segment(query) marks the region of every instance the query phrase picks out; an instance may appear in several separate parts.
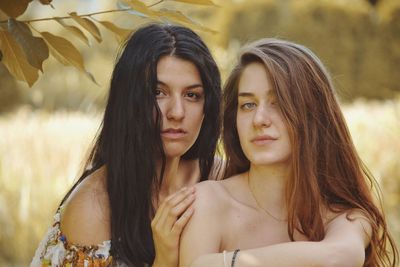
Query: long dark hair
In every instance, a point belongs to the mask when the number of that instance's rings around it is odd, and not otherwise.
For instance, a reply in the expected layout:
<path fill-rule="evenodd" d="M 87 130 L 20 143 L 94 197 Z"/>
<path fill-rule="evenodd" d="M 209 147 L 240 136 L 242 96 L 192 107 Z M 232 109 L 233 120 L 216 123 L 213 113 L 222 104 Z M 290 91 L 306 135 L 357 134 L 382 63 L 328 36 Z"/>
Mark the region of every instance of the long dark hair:
<path fill-rule="evenodd" d="M 364 266 L 397 266 L 398 254 L 394 241 L 388 232 L 386 220 L 382 212 L 375 203 L 371 190 L 377 183 L 359 157 L 354 146 L 342 112 L 336 99 L 335 92 L 330 76 L 321 62 L 311 51 L 303 46 L 286 41 L 274 39 L 263 39 L 246 46 L 241 53 L 239 63 L 229 77 L 224 90 L 224 113 L 223 132 L 224 146 L 227 156 L 227 177 L 250 169 L 250 163 L 244 154 L 240 145 L 236 124 L 238 85 L 241 74 L 246 66 L 255 61 L 263 64 L 276 93 L 278 103 L 285 120 L 291 140 L 292 153 L 291 162 L 292 174 L 286 185 L 286 204 L 288 208 L 288 234 L 293 241 L 294 230 L 298 230 L 312 241 L 321 241 L 325 234 L 323 219 L 323 208 L 339 213 L 355 209 L 361 210 L 369 220 L 372 228 L 371 242 L 367 249 Z M 379 197 L 379 188 L 376 189 Z"/>
<path fill-rule="evenodd" d="M 199 135 L 193 146 L 181 157 L 185 159 L 198 159 L 201 175 L 200 180 L 207 180 L 213 165 L 215 152 L 220 130 L 220 109 L 221 87 L 219 70 L 207 47 L 198 35 L 188 28 L 178 26 L 151 24 L 137 30 L 127 41 L 113 71 L 108 99 L 103 121 L 97 139 L 89 157 L 86 170 L 70 192 L 87 176 L 104 165 L 107 167 L 107 188 L 110 205 L 112 254 L 115 259 L 120 260 L 131 266 L 144 266 L 145 263 L 152 264 L 155 256 L 150 224 L 152 214 L 154 214 L 153 199 L 158 197 L 158 189 L 161 184 L 165 162 L 162 141 L 160 136 L 161 116 L 154 93 L 157 83 L 157 64 L 161 57 L 170 55 L 192 62 L 197 68 L 200 74 L 205 94 L 204 117 Z M 161 175 L 157 177 L 156 161 L 162 159 Z M 68 198 L 69 192 L 63 200 Z"/>

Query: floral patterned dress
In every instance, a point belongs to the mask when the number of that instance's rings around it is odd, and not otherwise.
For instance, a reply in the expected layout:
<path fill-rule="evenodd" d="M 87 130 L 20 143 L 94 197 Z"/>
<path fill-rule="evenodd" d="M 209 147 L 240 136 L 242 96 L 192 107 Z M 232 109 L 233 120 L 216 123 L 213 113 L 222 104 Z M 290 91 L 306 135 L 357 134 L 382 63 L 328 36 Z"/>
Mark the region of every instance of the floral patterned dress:
<path fill-rule="evenodd" d="M 115 266 L 125 266 L 127 265 L 115 262 L 110 254 L 111 242 L 110 240 L 102 242 L 102 244 L 90 246 L 85 246 L 69 243 L 67 239 L 60 229 L 60 221 L 62 205 L 57 211 L 54 217 L 54 222 L 37 248 L 35 255 L 30 265 L 32 267 L 56 266 L 79 267 L 92 267 Z"/>

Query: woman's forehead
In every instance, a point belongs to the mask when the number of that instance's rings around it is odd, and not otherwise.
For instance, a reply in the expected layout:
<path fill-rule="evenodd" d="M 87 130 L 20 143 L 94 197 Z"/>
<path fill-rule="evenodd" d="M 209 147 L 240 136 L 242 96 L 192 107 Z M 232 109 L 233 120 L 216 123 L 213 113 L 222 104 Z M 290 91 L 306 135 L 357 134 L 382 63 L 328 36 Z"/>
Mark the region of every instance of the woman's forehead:
<path fill-rule="evenodd" d="M 195 65 L 190 61 L 182 59 L 172 56 L 165 56 L 160 59 L 157 65 L 157 79 L 160 84 L 171 87 L 197 87 L 202 86 L 202 82 L 199 71 Z"/>
<path fill-rule="evenodd" d="M 243 70 L 240 76 L 238 84 L 238 96 L 248 96 L 251 94 L 256 95 L 260 95 L 275 96 L 275 89 L 267 73 L 265 66 L 261 63 L 257 62 L 254 62 L 247 65 Z"/>

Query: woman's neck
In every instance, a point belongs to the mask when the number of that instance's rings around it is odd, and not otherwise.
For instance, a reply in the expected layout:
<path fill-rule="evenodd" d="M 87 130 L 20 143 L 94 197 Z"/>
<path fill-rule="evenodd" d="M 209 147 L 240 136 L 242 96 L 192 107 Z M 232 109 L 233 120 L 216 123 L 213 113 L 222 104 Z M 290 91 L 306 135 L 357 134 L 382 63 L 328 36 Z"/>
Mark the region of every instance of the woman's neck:
<path fill-rule="evenodd" d="M 163 179 L 159 193 L 160 200 L 176 192 L 182 188 L 186 186 L 191 186 L 198 182 L 199 176 L 200 178 L 200 173 L 198 164 L 198 160 L 184 160 L 179 157 L 174 158 L 167 158 L 163 175 Z M 159 176 L 161 171 L 161 161 L 158 164 Z"/>
<path fill-rule="evenodd" d="M 249 189 L 262 209 L 270 212 L 275 217 L 283 219 L 286 219 L 285 188 L 287 179 L 289 178 L 290 170 L 289 166 L 286 164 L 275 165 L 261 166 L 251 165 L 247 176 Z"/>

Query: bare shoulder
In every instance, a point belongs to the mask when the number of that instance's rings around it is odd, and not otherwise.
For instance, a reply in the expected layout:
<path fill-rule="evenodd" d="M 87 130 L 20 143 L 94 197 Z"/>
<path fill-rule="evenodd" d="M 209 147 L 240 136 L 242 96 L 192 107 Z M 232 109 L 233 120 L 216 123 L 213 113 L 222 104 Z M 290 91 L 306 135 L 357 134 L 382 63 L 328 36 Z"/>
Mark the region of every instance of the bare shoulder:
<path fill-rule="evenodd" d="M 241 180 L 239 175 L 218 181 L 210 180 L 201 182 L 195 185 L 196 189 L 196 197 L 195 206 L 197 207 L 206 208 L 212 211 L 220 213 L 220 212 L 224 213 L 230 210 L 231 205 L 237 200 L 234 197 L 234 189 Z"/>
<path fill-rule="evenodd" d="M 363 242 L 364 248 L 368 245 L 370 241 L 372 233 L 372 229 L 371 222 L 367 215 L 359 209 L 352 209 L 339 213 L 328 213 L 328 219 L 326 225 L 326 230 L 327 236 L 338 236 L 343 234 L 349 236 L 357 237 Z"/>
<path fill-rule="evenodd" d="M 217 181 L 208 180 L 199 183 L 195 185 L 196 191 L 195 193 L 196 197 L 193 206 L 195 211 L 181 234 L 179 266 L 189 266 L 195 259 L 204 254 L 218 252 L 221 244 L 223 228 L 224 226 L 220 222 L 224 219 L 226 210 L 225 191 L 224 187 Z M 196 243 L 192 241 L 196 239 Z"/>
<path fill-rule="evenodd" d="M 217 191 L 222 189 L 221 186 L 220 181 L 208 180 L 197 183 L 195 186 L 196 188 L 196 192 L 201 192 L 201 194 L 205 194 L 210 193 L 210 189 L 212 191 L 218 190 Z"/>
<path fill-rule="evenodd" d="M 208 180 L 196 184 L 195 186 L 196 190 L 196 201 L 200 200 L 203 202 L 213 202 L 220 201 L 224 201 L 228 195 L 226 190 L 224 186 L 222 185 L 221 181 Z"/>
<path fill-rule="evenodd" d="M 194 209 L 194 213 L 192 218 L 189 222 L 190 225 L 192 221 L 202 221 L 206 218 L 208 218 L 209 222 L 214 221 L 219 219 L 217 218 L 223 217 L 227 208 L 228 200 L 226 199 L 226 195 L 225 190 L 218 181 L 207 180 L 196 184 L 195 186 L 196 194 L 195 192 L 196 197 L 193 205 Z"/>
<path fill-rule="evenodd" d="M 64 205 L 61 216 L 61 230 L 69 242 L 82 245 L 95 245 L 110 239 L 109 204 L 108 196 L 106 188 L 106 170 L 104 166 L 91 174 L 80 183 L 68 199 Z"/>

